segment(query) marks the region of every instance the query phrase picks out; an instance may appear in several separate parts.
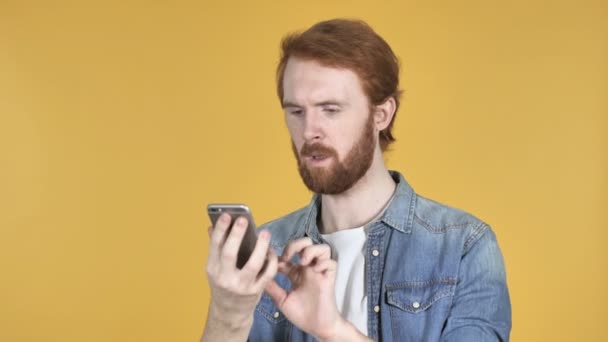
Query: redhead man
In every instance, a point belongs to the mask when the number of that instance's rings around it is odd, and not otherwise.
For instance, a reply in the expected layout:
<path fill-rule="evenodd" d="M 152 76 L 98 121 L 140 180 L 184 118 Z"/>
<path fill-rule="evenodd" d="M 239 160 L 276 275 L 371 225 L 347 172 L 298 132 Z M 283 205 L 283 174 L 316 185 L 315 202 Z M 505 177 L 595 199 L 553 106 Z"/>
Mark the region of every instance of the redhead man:
<path fill-rule="evenodd" d="M 212 296 L 202 341 L 508 341 L 511 327 L 511 309 L 503 259 L 494 233 L 487 224 L 470 214 L 423 197 L 415 192 L 399 172 L 388 170 L 382 156 L 394 139 L 391 131 L 399 106 L 399 63 L 389 45 L 363 21 L 336 19 L 318 23 L 302 33 L 288 35 L 282 42 L 282 54 L 277 71 L 277 87 L 299 172 L 305 184 L 314 194 L 309 205 L 262 226 L 253 255 L 241 270 L 236 267 L 236 255 L 247 224 L 242 217 L 229 232 L 230 218 L 223 216 L 212 230 L 207 270 Z"/>

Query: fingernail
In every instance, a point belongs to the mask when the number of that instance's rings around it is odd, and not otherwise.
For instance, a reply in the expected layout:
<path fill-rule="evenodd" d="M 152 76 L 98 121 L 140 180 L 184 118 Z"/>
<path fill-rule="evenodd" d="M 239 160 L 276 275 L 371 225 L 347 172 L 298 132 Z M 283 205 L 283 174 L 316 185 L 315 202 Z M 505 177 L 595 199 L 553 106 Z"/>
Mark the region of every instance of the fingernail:
<path fill-rule="evenodd" d="M 262 240 L 267 240 L 268 238 L 268 232 L 266 231 L 261 231 L 259 235 L 259 238 L 264 239 Z"/>

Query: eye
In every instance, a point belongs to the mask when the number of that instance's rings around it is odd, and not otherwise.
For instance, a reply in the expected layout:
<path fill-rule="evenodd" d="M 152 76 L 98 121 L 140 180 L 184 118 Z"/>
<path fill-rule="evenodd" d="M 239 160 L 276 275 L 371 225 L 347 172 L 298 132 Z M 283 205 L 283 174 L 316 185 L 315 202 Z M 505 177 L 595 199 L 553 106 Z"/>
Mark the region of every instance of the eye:
<path fill-rule="evenodd" d="M 331 114 L 335 114 L 339 112 L 341 110 L 337 107 L 333 106 L 323 107 L 324 112 Z"/>
<path fill-rule="evenodd" d="M 291 110 L 288 110 L 288 113 L 291 115 L 295 116 L 299 116 L 304 112 L 300 109 L 295 109 Z"/>

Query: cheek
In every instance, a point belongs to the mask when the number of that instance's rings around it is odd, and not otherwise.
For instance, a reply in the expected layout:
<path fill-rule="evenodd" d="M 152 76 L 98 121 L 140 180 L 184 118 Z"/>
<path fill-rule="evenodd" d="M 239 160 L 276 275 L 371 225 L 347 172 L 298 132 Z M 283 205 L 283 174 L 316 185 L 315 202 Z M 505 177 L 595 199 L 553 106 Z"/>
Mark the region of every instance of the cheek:
<path fill-rule="evenodd" d="M 303 142 L 302 133 L 297 122 L 294 120 L 285 119 L 286 124 L 287 128 L 293 143 L 297 146 L 296 147 L 300 148 Z"/>
<path fill-rule="evenodd" d="M 288 116 L 285 116 L 284 121 L 289 132 L 291 136 L 294 136 L 297 130 L 298 130 L 297 125 L 297 121 L 292 119 Z"/>
<path fill-rule="evenodd" d="M 349 136 L 342 134 L 338 135 L 340 136 L 336 136 L 330 146 L 335 150 L 341 161 L 346 157 L 351 150 L 354 145 L 354 141 L 355 137 Z"/>
<path fill-rule="evenodd" d="M 340 152 L 345 153 L 349 151 L 355 145 L 357 141 L 360 137 L 361 132 L 354 127 L 350 126 L 351 127 L 347 126 L 342 129 L 336 131 L 336 149 L 339 149 Z"/>

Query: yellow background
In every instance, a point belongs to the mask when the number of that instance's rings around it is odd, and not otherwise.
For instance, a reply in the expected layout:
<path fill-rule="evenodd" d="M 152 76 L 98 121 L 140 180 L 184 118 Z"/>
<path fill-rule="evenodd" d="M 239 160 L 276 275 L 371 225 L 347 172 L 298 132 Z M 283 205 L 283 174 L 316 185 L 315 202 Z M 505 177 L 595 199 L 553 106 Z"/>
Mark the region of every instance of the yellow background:
<path fill-rule="evenodd" d="M 513 341 L 608 341 L 608 248 L 608 99 L 608 11 L 606 1 L 412 1 L 394 2 L 284 1 L 266 2 L 84 1 L 0 1 L 0 341 L 197 341 L 203 328 L 209 296 L 204 270 L 207 246 L 205 205 L 210 202 L 248 202 L 259 224 L 306 204 L 310 196 L 299 180 L 275 90 L 274 71 L 282 34 L 307 27 L 317 21 L 338 16 L 363 18 L 389 42 L 402 60 L 405 97 L 396 121 L 394 151 L 386 155 L 390 167 L 402 171 L 417 192 L 471 212 L 493 225 L 505 256 L 513 308 Z"/>

